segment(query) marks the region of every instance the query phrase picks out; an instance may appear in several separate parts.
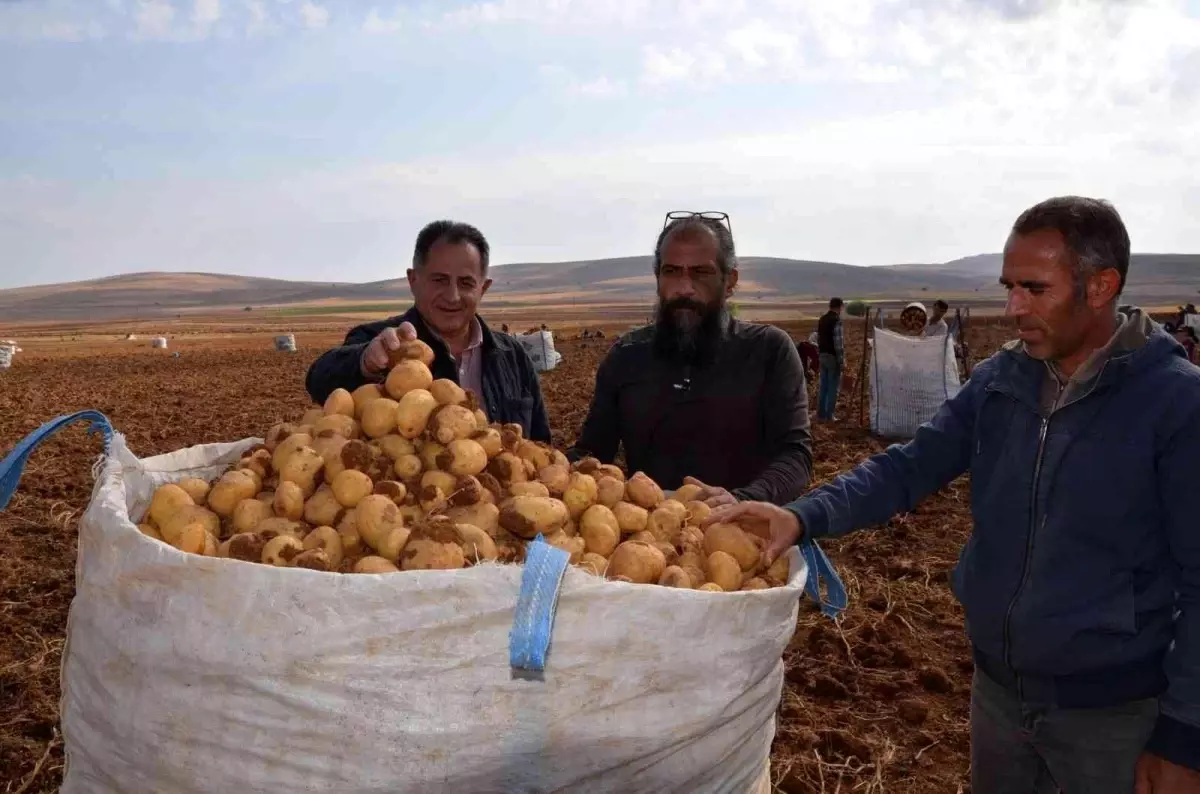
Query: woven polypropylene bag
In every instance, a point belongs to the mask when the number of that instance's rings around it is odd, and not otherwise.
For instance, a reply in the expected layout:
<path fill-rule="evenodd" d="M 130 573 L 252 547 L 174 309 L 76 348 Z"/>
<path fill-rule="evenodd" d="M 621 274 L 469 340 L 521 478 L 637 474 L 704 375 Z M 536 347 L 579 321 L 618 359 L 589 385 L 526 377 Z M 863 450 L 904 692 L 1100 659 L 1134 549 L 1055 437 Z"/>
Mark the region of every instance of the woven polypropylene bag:
<path fill-rule="evenodd" d="M 141 534 L 130 520 L 142 516 L 156 485 L 190 476 L 214 477 L 256 442 L 203 446 L 138 461 L 116 435 L 80 527 L 77 593 L 69 617 L 63 668 L 62 725 L 67 754 L 64 794 L 376 793 L 675 792 L 682 794 L 769 792 L 768 757 L 783 680 L 782 652 L 793 633 L 806 569 L 794 550 L 788 587 L 726 594 L 611 583 L 569 567 L 563 580 L 544 673 L 523 675 L 510 667 L 508 641 L 523 572 L 520 566 L 483 565 L 464 570 L 377 575 L 329 574 L 187 555 Z"/>
<path fill-rule="evenodd" d="M 912 438 L 920 425 L 930 420 L 945 401 L 956 395 L 961 388 L 952 334 L 930 337 L 906 336 L 876 327 L 871 351 L 870 372 L 870 415 L 872 432 L 887 438 Z"/>

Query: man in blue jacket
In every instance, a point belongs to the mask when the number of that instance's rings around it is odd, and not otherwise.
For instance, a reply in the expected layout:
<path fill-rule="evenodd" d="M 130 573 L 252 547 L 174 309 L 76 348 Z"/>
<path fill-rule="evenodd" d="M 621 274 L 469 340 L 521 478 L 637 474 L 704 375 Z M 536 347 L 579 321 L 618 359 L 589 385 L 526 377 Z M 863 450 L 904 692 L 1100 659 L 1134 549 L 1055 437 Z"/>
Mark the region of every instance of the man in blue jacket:
<path fill-rule="evenodd" d="M 976 368 L 967 386 L 905 445 L 896 445 L 786 507 L 744 503 L 714 511 L 711 521 L 745 520 L 768 527 L 770 560 L 801 538 L 837 537 L 911 509 L 963 473 L 971 472 L 974 528 L 953 577 L 954 591 L 964 607 L 976 663 L 971 709 L 973 794 L 1015 794 L 1060 790 L 1069 794 L 1197 794 L 1200 790 L 1200 490 L 1193 479 L 1200 456 L 1200 370 L 1185 361 L 1180 345 L 1138 309 L 1117 307 L 1129 265 L 1130 241 L 1118 213 L 1106 201 L 1064 196 L 1037 204 L 1019 217 L 1005 246 L 1001 282 L 1009 292 L 1007 313 L 1016 320 L 1020 338 Z"/>
<path fill-rule="evenodd" d="M 406 314 L 352 328 L 342 345 L 325 353 L 311 365 L 305 385 L 313 400 L 322 404 L 331 392 L 340 387 L 351 391 L 365 384 L 384 381 L 389 367 L 389 352 L 400 345 L 401 340 L 419 338 L 431 346 L 436 356 L 432 368 L 433 377 L 450 379 L 475 392 L 491 421 L 521 424 L 526 438 L 550 443 L 550 429 L 537 374 L 526 350 L 509 335 L 492 331 L 477 313 L 478 305 L 492 283 L 488 276 L 489 244 L 481 232 L 468 224 L 444 220 L 428 224 L 416 238 L 412 268 L 406 273 L 415 304 Z"/>

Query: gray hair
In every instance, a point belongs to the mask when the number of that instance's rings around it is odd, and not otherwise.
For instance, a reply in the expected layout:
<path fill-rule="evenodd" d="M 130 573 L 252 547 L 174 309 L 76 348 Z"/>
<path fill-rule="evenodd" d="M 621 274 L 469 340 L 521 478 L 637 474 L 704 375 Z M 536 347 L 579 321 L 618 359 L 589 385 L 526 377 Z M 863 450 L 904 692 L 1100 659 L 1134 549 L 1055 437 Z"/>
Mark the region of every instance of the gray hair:
<path fill-rule="evenodd" d="M 1127 230 L 1118 212 L 1109 201 L 1076 196 L 1062 196 L 1045 200 L 1023 212 L 1014 224 L 1012 234 L 1023 236 L 1047 229 L 1059 231 L 1070 254 L 1077 299 L 1082 300 L 1084 296 L 1086 279 L 1097 272 L 1108 269 L 1116 270 L 1120 278 L 1118 294 L 1124 289 L 1130 261 L 1131 244 Z"/>

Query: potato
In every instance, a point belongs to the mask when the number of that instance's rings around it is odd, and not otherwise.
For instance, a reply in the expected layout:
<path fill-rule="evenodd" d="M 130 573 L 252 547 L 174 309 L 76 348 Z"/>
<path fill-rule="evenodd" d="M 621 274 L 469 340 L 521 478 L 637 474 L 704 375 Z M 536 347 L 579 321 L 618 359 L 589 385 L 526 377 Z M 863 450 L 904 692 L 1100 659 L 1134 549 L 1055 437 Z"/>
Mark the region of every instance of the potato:
<path fill-rule="evenodd" d="M 405 455 L 396 458 L 393 467 L 393 471 L 395 475 L 405 482 L 411 482 L 420 476 L 424 468 L 421 459 L 415 455 Z"/>
<path fill-rule="evenodd" d="M 523 428 L 518 424 L 514 423 L 510 423 L 497 427 L 501 435 L 502 445 L 505 451 L 516 454 L 515 453 L 523 438 Z"/>
<path fill-rule="evenodd" d="M 770 585 L 777 586 L 781 586 L 787 583 L 789 575 L 789 563 L 785 556 L 781 554 L 762 576 Z"/>
<path fill-rule="evenodd" d="M 678 501 L 684 503 L 698 500 L 703 489 L 699 486 L 691 484 L 684 484 L 675 491 L 673 498 Z"/>
<path fill-rule="evenodd" d="M 649 513 L 646 509 L 627 502 L 618 502 L 612 509 L 623 534 L 630 534 L 645 530 L 648 521 Z"/>
<path fill-rule="evenodd" d="M 481 446 L 476 442 L 469 439 L 458 439 L 449 442 L 444 451 L 438 455 L 436 460 L 438 468 L 459 476 L 475 475 L 484 472 L 488 462 L 486 454 Z"/>
<path fill-rule="evenodd" d="M 703 523 L 710 515 L 712 510 L 706 503 L 698 501 L 688 501 L 685 506 L 687 511 L 687 516 L 686 523 L 697 526 Z"/>
<path fill-rule="evenodd" d="M 411 535 L 411 530 L 403 526 L 389 529 L 378 542 L 376 548 L 378 555 L 394 563 L 398 563 L 401 554 L 406 547 Z"/>
<path fill-rule="evenodd" d="M 486 531 L 479 527 L 469 524 L 460 523 L 455 526 L 463 539 L 461 543 L 467 564 L 475 564 L 481 561 L 496 561 L 498 554 L 494 541 Z"/>
<path fill-rule="evenodd" d="M 610 509 L 600 504 L 590 506 L 583 514 L 579 522 L 578 531 L 580 537 L 584 540 L 587 552 L 597 554 L 606 558 L 610 555 L 620 542 L 620 527 L 616 517 Z"/>
<path fill-rule="evenodd" d="M 389 372 L 385 382 L 385 390 L 389 396 L 399 401 L 410 392 L 417 390 L 427 391 L 434 381 L 429 367 L 421 362 L 412 360 L 407 360 L 399 363 Z"/>
<path fill-rule="evenodd" d="M 515 451 L 517 456 L 532 463 L 537 471 L 551 465 L 552 461 L 550 452 L 546 446 L 529 440 L 523 440 L 518 443 Z"/>
<path fill-rule="evenodd" d="M 604 576 L 609 561 L 603 556 L 589 552 L 585 552 L 575 566 L 595 576 Z"/>
<path fill-rule="evenodd" d="M 688 509 L 683 503 L 675 499 L 666 499 L 655 509 L 665 509 L 670 511 L 678 516 L 681 525 L 687 522 L 688 518 Z"/>
<path fill-rule="evenodd" d="M 338 566 L 334 564 L 326 552 L 319 548 L 302 551 L 291 560 L 291 567 L 301 568 L 318 571 L 327 572 L 336 571 Z"/>
<path fill-rule="evenodd" d="M 549 498 L 526 496 L 515 496 L 501 507 L 499 521 L 501 527 L 517 536 L 528 540 L 534 538 L 539 534 L 548 535 L 562 528 L 568 518 L 566 506 L 560 501 Z"/>
<path fill-rule="evenodd" d="M 311 425 L 327 414 L 323 407 L 314 407 L 307 410 L 296 424 L 298 426 Z"/>
<path fill-rule="evenodd" d="M 768 589 L 772 586 L 763 579 L 758 577 L 753 577 L 744 583 L 740 589 L 742 591 L 763 590 Z"/>
<path fill-rule="evenodd" d="M 661 541 L 657 541 L 652 544 L 661 551 L 668 566 L 677 565 L 680 557 L 678 552 L 673 544 Z"/>
<path fill-rule="evenodd" d="M 723 588 L 718 584 L 711 582 L 707 582 L 695 588 L 696 590 L 708 592 L 724 592 Z"/>
<path fill-rule="evenodd" d="M 375 556 L 367 556 L 359 560 L 353 567 L 353 573 L 358 574 L 382 574 L 399 572 L 400 570 L 395 564 L 381 557 Z"/>
<path fill-rule="evenodd" d="M 256 491 L 261 488 L 268 474 L 267 468 L 270 462 L 265 462 L 261 459 L 243 458 L 235 465 L 233 470 L 241 473 L 254 479 L 255 483 Z"/>
<path fill-rule="evenodd" d="M 346 509 L 337 499 L 329 485 L 323 485 L 312 494 L 305 503 L 303 514 L 303 519 L 313 526 L 336 525 Z"/>
<path fill-rule="evenodd" d="M 718 585 L 725 591 L 735 591 L 741 588 L 742 580 L 742 572 L 738 561 L 732 556 L 724 551 L 719 550 L 709 554 L 706 560 L 705 571 L 708 580 Z"/>
<path fill-rule="evenodd" d="M 592 475 L 596 478 L 604 476 L 611 477 L 623 483 L 625 482 L 625 473 L 618 467 L 612 464 L 602 464 L 599 468 L 598 473 Z"/>
<path fill-rule="evenodd" d="M 308 527 L 305 523 L 276 517 L 272 517 L 259 522 L 255 529 L 255 534 L 262 536 L 266 541 L 281 535 L 287 535 L 301 540 L 307 533 Z"/>
<path fill-rule="evenodd" d="M 174 484 L 188 494 L 194 504 L 199 505 L 203 505 L 211 487 L 209 483 L 202 479 L 196 478 L 186 478 Z"/>
<path fill-rule="evenodd" d="M 468 506 L 479 502 L 483 499 L 486 492 L 476 477 L 468 475 L 457 477 L 452 490 L 447 498 L 452 506 Z"/>
<path fill-rule="evenodd" d="M 630 541 L 643 543 L 651 545 L 655 545 L 659 542 L 655 536 L 648 531 L 643 530 L 632 535 L 626 538 L 626 540 Z"/>
<path fill-rule="evenodd" d="M 680 557 L 678 565 L 685 568 L 692 567 L 703 569 L 708 555 L 703 553 L 702 546 L 685 548 Z"/>
<path fill-rule="evenodd" d="M 261 559 L 263 563 L 277 567 L 287 567 L 304 549 L 302 542 L 298 539 L 290 535 L 280 535 L 268 541 L 264 546 Z"/>
<path fill-rule="evenodd" d="M 395 432 L 397 424 L 397 415 L 399 403 L 395 400 L 386 397 L 382 397 L 369 402 L 364 406 L 361 422 L 363 433 L 370 438 L 379 438 L 386 437 Z"/>
<path fill-rule="evenodd" d="M 416 454 L 416 448 L 413 442 L 394 433 L 390 433 L 377 439 L 375 443 L 383 454 L 393 461 L 397 461 L 403 456 Z"/>
<path fill-rule="evenodd" d="M 544 485 L 552 496 L 560 498 L 570 485 L 572 473 L 569 468 L 557 465 L 548 465 L 537 472 L 537 481 Z"/>
<path fill-rule="evenodd" d="M 653 510 L 664 500 L 663 490 L 652 480 L 642 472 L 638 472 L 626 482 L 626 500 L 648 510 Z"/>
<path fill-rule="evenodd" d="M 175 484 L 166 484 L 157 488 L 153 494 L 147 514 L 156 525 L 162 527 L 172 515 L 182 508 L 196 504 L 190 495 L 182 488 Z"/>
<path fill-rule="evenodd" d="M 330 526 L 322 526 L 314 529 L 305 536 L 302 544 L 305 551 L 320 550 L 325 554 L 330 567 L 323 570 L 333 570 L 340 566 L 344 555 L 341 535 L 338 530 Z"/>
<path fill-rule="evenodd" d="M 693 589 L 697 589 L 699 585 L 705 582 L 706 577 L 702 566 L 683 565 L 679 563 L 675 564 L 688 575 L 690 585 Z"/>
<path fill-rule="evenodd" d="M 252 532 L 258 523 L 273 516 L 272 507 L 256 499 L 243 499 L 236 507 L 232 515 L 232 525 L 234 533 Z"/>
<path fill-rule="evenodd" d="M 354 390 L 351 394 L 354 405 L 354 417 L 361 421 L 367 404 L 373 401 L 384 397 L 384 392 L 378 384 L 372 383 L 367 383 Z"/>
<path fill-rule="evenodd" d="M 374 484 L 373 491 L 374 494 L 386 496 L 399 506 L 403 504 L 408 494 L 407 487 L 402 483 L 391 480 L 382 480 Z"/>
<path fill-rule="evenodd" d="M 564 492 L 562 498 L 572 518 L 578 518 L 586 510 L 597 502 L 598 488 L 596 481 L 589 475 L 576 472 L 571 474 L 568 488 Z"/>
<path fill-rule="evenodd" d="M 240 533 L 232 536 L 222 544 L 228 558 L 257 563 L 262 562 L 262 553 L 268 539 L 259 533 Z"/>
<path fill-rule="evenodd" d="M 330 487 L 335 499 L 345 508 L 353 508 L 365 497 L 374 493 L 374 484 L 369 476 L 357 470 L 347 469 L 336 476 L 330 484 Z"/>
<path fill-rule="evenodd" d="M 445 447 L 436 441 L 430 440 L 424 440 L 419 442 L 418 454 L 420 458 L 423 470 L 434 470 L 438 469 L 437 458 L 444 451 Z"/>
<path fill-rule="evenodd" d="M 512 484 L 509 490 L 512 496 L 523 495 L 527 496 L 548 497 L 551 495 L 549 490 L 545 484 L 541 482 L 518 482 Z"/>
<path fill-rule="evenodd" d="M 715 523 L 706 528 L 704 536 L 704 552 L 711 557 L 714 552 L 721 551 L 726 553 L 736 560 L 743 572 L 753 571 L 762 560 L 762 552 L 758 545 L 752 540 L 751 536 L 736 525 L 723 523 Z M 726 590 L 737 589 L 725 587 Z"/>
<path fill-rule="evenodd" d="M 274 471 L 282 471 L 286 460 L 299 449 L 311 446 L 313 440 L 312 436 L 306 433 L 295 433 L 280 442 L 273 452 L 272 465 Z"/>
<path fill-rule="evenodd" d="M 441 444 L 446 445 L 457 439 L 468 439 L 479 431 L 473 412 L 460 405 L 455 404 L 443 405 L 431 417 L 428 427 L 429 434 Z"/>
<path fill-rule="evenodd" d="M 400 514 L 406 526 L 411 526 L 424 520 L 426 516 L 424 511 L 419 504 L 415 503 L 415 499 L 411 494 L 409 499 L 414 501 L 414 504 L 409 504 L 399 507 Z"/>
<path fill-rule="evenodd" d="M 430 519 L 414 528 L 401 556 L 400 565 L 402 570 L 457 569 L 465 566 L 466 558 L 462 547 L 463 539 L 455 524 L 445 519 Z"/>
<path fill-rule="evenodd" d="M 300 486 L 292 482 L 281 482 L 276 489 L 272 504 L 274 515 L 296 521 L 304 517 L 305 502 L 304 493 Z"/>
<path fill-rule="evenodd" d="M 355 414 L 355 403 L 353 397 L 350 392 L 343 388 L 336 388 L 328 396 L 323 406 L 324 415 L 342 415 L 353 418 Z"/>
<path fill-rule="evenodd" d="M 317 437 L 323 437 L 339 436 L 349 439 L 358 438 L 361 434 L 360 424 L 352 417 L 341 414 L 335 414 L 324 417 L 313 425 L 312 436 Z"/>
<path fill-rule="evenodd" d="M 272 426 L 268 431 L 264 440 L 264 445 L 269 451 L 273 452 L 277 449 L 278 445 L 291 435 L 296 432 L 296 425 L 289 423 L 282 423 Z M 319 415 L 323 415 L 323 411 L 319 409 L 314 409 Z"/>
<path fill-rule="evenodd" d="M 623 500 L 625 487 L 623 482 L 612 477 L 604 475 L 596 479 L 597 487 L 597 502 L 607 507 L 612 508 L 619 502 Z"/>
<path fill-rule="evenodd" d="M 487 469 L 501 484 L 510 485 L 517 482 L 524 482 L 529 480 L 523 461 L 512 453 L 507 451 L 494 457 L 489 463 Z"/>
<path fill-rule="evenodd" d="M 478 430 L 469 437 L 481 445 L 484 449 L 489 459 L 499 455 L 503 450 L 499 432 L 490 428 Z"/>
<path fill-rule="evenodd" d="M 357 516 L 355 511 L 348 511 L 336 527 L 340 539 L 344 557 L 360 555 L 367 547 L 357 530 Z"/>
<path fill-rule="evenodd" d="M 509 495 L 494 475 L 487 471 L 475 476 L 486 492 L 483 497 L 483 501 L 489 501 L 493 503 L 498 503 L 504 501 Z"/>
<path fill-rule="evenodd" d="M 663 586 L 686 589 L 691 589 L 693 585 L 692 581 L 688 573 L 680 567 L 672 565 L 667 567 L 660 578 L 658 584 Z"/>
<path fill-rule="evenodd" d="M 601 464 L 597 458 L 591 456 L 587 456 L 575 462 L 571 468 L 574 471 L 594 476 L 599 472 Z"/>
<path fill-rule="evenodd" d="M 558 465 L 570 468 L 570 462 L 564 453 L 545 444 L 545 449 L 547 450 L 550 457 L 550 461 L 551 465 Z"/>
<path fill-rule="evenodd" d="M 646 528 L 657 540 L 673 544 L 677 541 L 682 525 L 682 519 L 675 511 L 663 507 L 659 507 L 652 511 L 648 518 Z"/>
<path fill-rule="evenodd" d="M 178 546 L 178 539 L 183 527 L 193 523 L 198 523 L 204 526 L 206 531 L 218 538 L 222 533 L 221 519 L 214 511 L 195 505 L 188 505 L 181 508 L 171 515 L 165 522 L 158 525 L 159 534 L 164 541 L 173 546 Z"/>
<path fill-rule="evenodd" d="M 287 457 L 279 473 L 280 482 L 292 482 L 300 486 L 305 495 L 310 495 L 315 491 L 324 467 L 324 459 L 314 450 L 308 446 L 297 449 L 292 455 Z"/>
<path fill-rule="evenodd" d="M 478 528 L 494 538 L 499 534 L 499 510 L 494 504 L 481 502 L 473 505 L 465 506 L 452 506 L 445 511 L 444 516 L 457 524 L 471 525 Z"/>
<path fill-rule="evenodd" d="M 440 405 L 446 406 L 451 405 L 459 406 L 467 402 L 467 394 L 461 386 L 452 380 L 446 379 L 436 379 L 428 388 Z"/>
<path fill-rule="evenodd" d="M 698 527 L 689 525 L 681 528 L 676 541 L 676 545 L 683 549 L 691 549 L 702 550 L 704 543 L 704 532 Z"/>
<path fill-rule="evenodd" d="M 206 539 L 211 538 L 210 534 L 202 523 L 196 522 L 191 522 L 180 527 L 174 541 L 171 545 L 180 550 L 192 554 L 203 554 L 206 546 Z"/>
<path fill-rule="evenodd" d="M 387 496 L 377 495 L 369 495 L 361 500 L 355 508 L 357 532 L 368 545 L 376 549 L 390 531 L 403 526 L 403 519 L 399 509 Z"/>
<path fill-rule="evenodd" d="M 392 367 L 405 360 L 416 360 L 422 362 L 428 367 L 432 367 L 435 359 L 435 355 L 433 349 L 423 341 L 417 339 L 409 341 L 401 341 L 400 346 L 389 352 L 389 362 Z"/>
<path fill-rule="evenodd" d="M 148 537 L 152 538 L 159 541 L 164 541 L 158 529 L 151 524 L 147 523 L 141 523 L 137 525 L 140 532 Z"/>
<path fill-rule="evenodd" d="M 649 544 L 627 541 L 617 546 L 609 559 L 608 574 L 609 578 L 624 576 L 632 583 L 645 584 L 657 583 L 665 571 L 666 563 L 660 550 Z"/>
<path fill-rule="evenodd" d="M 580 560 L 585 552 L 585 543 L 583 539 L 579 537 L 573 537 L 567 536 L 564 532 L 560 531 L 545 537 L 545 542 L 557 548 L 564 550 L 570 555 L 568 560 L 570 564 L 574 564 Z"/>

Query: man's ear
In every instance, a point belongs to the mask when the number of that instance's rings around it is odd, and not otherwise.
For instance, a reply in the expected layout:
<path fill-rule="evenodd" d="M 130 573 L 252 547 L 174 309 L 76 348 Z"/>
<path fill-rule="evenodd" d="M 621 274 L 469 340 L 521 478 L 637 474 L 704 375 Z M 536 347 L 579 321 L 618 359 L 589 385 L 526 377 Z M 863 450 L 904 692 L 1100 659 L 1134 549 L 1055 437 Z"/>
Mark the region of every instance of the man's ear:
<path fill-rule="evenodd" d="M 415 294 L 416 288 L 417 274 L 414 268 L 409 268 L 406 272 L 406 277 L 411 291 Z"/>
<path fill-rule="evenodd" d="M 1118 297 L 1121 285 L 1119 272 L 1113 268 L 1108 268 L 1097 272 L 1089 276 L 1086 291 L 1087 302 L 1092 309 L 1100 309 L 1114 301 Z"/>
<path fill-rule="evenodd" d="M 487 293 L 493 283 L 492 279 L 489 278 L 484 280 L 480 288 L 480 297 Z"/>
<path fill-rule="evenodd" d="M 738 283 L 739 277 L 739 271 L 736 269 L 732 269 L 728 276 L 725 290 L 725 294 L 727 298 L 732 296 Z"/>

